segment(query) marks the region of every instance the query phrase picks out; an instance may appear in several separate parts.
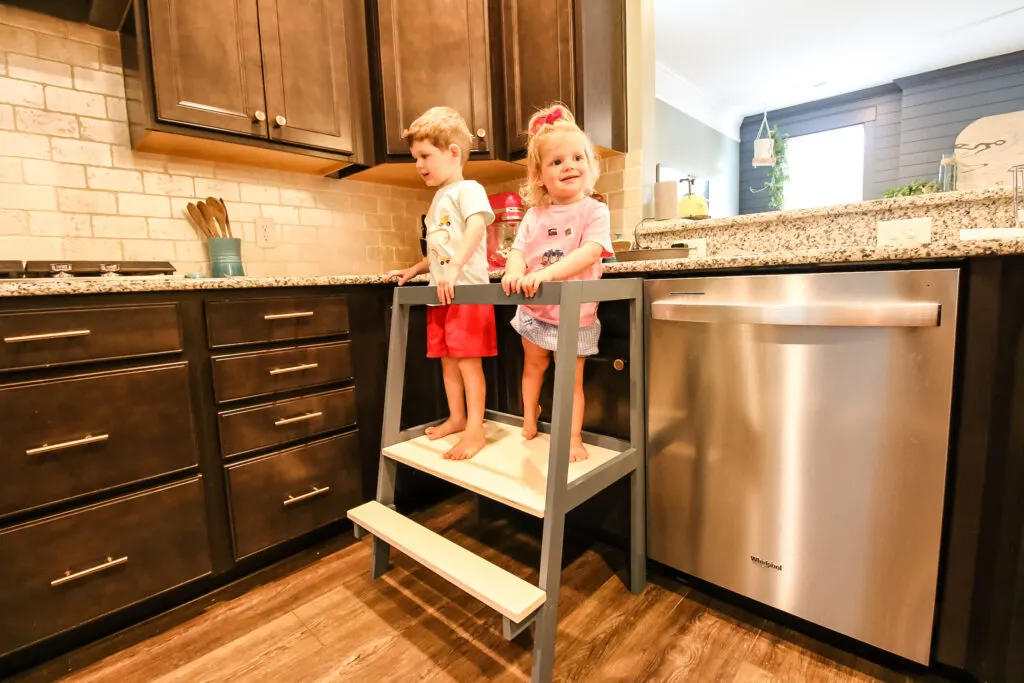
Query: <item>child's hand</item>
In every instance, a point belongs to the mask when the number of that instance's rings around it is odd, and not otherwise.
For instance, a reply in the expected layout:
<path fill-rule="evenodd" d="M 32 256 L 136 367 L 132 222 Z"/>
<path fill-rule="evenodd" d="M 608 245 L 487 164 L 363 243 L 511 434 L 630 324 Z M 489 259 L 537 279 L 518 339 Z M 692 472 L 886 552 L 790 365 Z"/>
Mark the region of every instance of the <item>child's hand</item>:
<path fill-rule="evenodd" d="M 406 269 L 398 269 L 389 271 L 385 276 L 387 281 L 393 281 L 397 280 L 398 285 L 401 286 L 405 284 L 410 280 L 417 275 L 417 271 L 415 267 L 411 267 Z"/>
<path fill-rule="evenodd" d="M 541 283 L 550 279 L 547 273 L 543 269 L 529 274 L 520 279 L 519 286 L 526 297 L 532 297 L 536 294 L 540 287 Z"/>
<path fill-rule="evenodd" d="M 438 298 L 441 304 L 448 305 L 453 302 L 455 285 L 462 272 L 462 267 L 452 263 L 445 267 L 443 277 L 438 281 L 437 290 Z"/>
<path fill-rule="evenodd" d="M 509 296 L 513 293 L 518 293 L 522 290 L 520 285 L 523 275 L 515 273 L 510 273 L 506 272 L 501 281 L 502 288 L 506 296 Z"/>

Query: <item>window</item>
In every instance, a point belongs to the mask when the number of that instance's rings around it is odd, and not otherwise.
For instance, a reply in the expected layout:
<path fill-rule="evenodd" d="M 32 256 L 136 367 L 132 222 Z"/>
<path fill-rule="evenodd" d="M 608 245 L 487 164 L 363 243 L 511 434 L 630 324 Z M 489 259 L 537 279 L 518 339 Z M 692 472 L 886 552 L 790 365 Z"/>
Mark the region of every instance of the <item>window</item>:
<path fill-rule="evenodd" d="M 784 190 L 784 210 L 792 210 L 861 202 L 863 198 L 865 145 L 863 124 L 823 132 L 788 138 L 787 159 L 790 179 L 786 182 Z"/>

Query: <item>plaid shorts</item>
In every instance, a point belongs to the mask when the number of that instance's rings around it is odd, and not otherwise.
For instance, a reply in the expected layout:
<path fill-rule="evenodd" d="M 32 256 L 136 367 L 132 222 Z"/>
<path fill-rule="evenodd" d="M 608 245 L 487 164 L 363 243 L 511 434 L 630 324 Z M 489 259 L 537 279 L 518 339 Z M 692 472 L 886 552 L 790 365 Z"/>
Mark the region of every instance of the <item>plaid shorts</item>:
<path fill-rule="evenodd" d="M 521 308 L 517 308 L 517 312 L 511 323 L 514 329 L 525 339 L 542 348 L 553 352 L 557 350 L 558 338 L 558 326 L 539 320 L 529 315 Z M 596 320 L 593 324 L 579 329 L 577 354 L 580 358 L 598 354 L 598 345 L 601 329 L 600 321 Z"/>

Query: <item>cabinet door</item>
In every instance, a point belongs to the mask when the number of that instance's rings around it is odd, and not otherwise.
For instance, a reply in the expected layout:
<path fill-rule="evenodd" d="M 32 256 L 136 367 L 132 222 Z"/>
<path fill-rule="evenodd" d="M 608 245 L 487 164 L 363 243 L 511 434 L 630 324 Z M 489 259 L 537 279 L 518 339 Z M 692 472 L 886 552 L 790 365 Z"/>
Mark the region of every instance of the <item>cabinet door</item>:
<path fill-rule="evenodd" d="M 202 0 L 149 0 L 149 20 L 157 111 L 157 117 L 164 121 L 187 124 L 253 136 L 267 136 L 267 123 L 256 118 L 263 118 L 265 108 L 256 0 L 236 0 L 232 2 L 210 2 Z"/>
<path fill-rule="evenodd" d="M 408 155 L 408 148 L 401 133 L 418 116 L 430 107 L 441 105 L 452 107 L 465 118 L 474 137 L 474 151 L 490 152 L 491 133 L 490 62 L 486 0 L 378 0 L 378 13 L 381 72 L 386 148 L 387 154 Z"/>
<path fill-rule="evenodd" d="M 350 154 L 354 152 L 351 80 L 349 50 L 350 36 L 365 35 L 365 25 L 358 26 L 365 15 L 349 0 L 259 0 L 259 23 L 263 54 L 270 137 L 279 141 L 323 148 Z M 365 44 L 360 50 L 365 59 Z"/>
<path fill-rule="evenodd" d="M 576 114 L 575 95 L 575 46 L 573 24 L 573 0 L 502 0 L 505 73 L 506 77 L 506 98 L 509 153 L 514 156 L 525 152 L 529 120 L 536 111 L 556 101 L 560 101 Z"/>

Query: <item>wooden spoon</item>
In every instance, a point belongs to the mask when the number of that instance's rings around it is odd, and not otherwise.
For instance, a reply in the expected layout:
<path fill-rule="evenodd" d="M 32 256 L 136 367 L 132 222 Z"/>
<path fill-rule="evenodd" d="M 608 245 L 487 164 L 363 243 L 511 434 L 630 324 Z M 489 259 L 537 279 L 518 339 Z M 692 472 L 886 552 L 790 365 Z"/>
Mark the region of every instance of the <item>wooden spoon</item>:
<path fill-rule="evenodd" d="M 193 203 L 188 203 L 186 208 L 187 208 L 188 213 L 204 236 L 209 237 L 213 237 L 215 236 L 209 228 L 206 221 L 198 207 Z"/>
<path fill-rule="evenodd" d="M 197 205 L 202 215 L 206 220 L 207 224 L 214 233 L 217 233 L 218 229 L 216 218 L 214 212 L 207 204 L 200 200 Z M 224 237 L 225 235 L 221 234 L 216 236 Z"/>
<path fill-rule="evenodd" d="M 206 200 L 207 205 L 212 209 L 220 225 L 221 232 L 228 237 L 232 236 L 226 208 L 221 201 L 214 197 L 208 197 Z"/>

